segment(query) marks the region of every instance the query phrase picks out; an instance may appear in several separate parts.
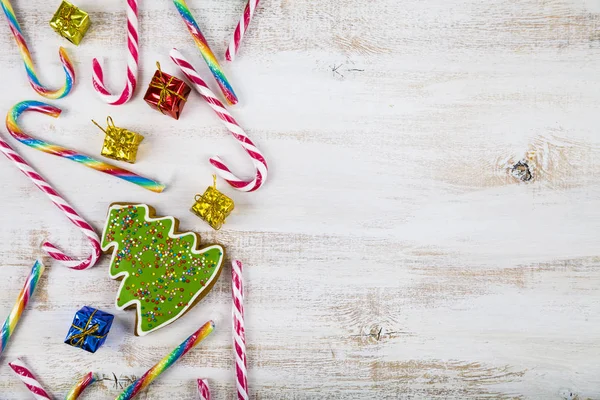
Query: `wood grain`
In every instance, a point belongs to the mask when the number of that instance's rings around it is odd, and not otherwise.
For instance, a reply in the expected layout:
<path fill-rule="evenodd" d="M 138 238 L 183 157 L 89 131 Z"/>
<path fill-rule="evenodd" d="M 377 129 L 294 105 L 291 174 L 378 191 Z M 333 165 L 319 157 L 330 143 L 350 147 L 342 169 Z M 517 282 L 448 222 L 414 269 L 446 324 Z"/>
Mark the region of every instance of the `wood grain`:
<path fill-rule="evenodd" d="M 171 47 L 177 47 L 210 77 L 170 1 L 141 1 L 141 84 L 132 103 L 115 109 L 98 101 L 91 88 L 91 59 L 104 56 L 108 86 L 119 89 L 124 79 L 125 5 L 118 0 L 78 0 L 78 5 L 90 13 L 93 26 L 78 48 L 54 35 L 47 23 L 59 2 L 13 2 L 45 84 L 57 85 L 62 77 L 57 55 L 58 45 L 66 46 L 75 62 L 79 81 L 72 95 L 55 103 L 66 110 L 58 120 L 28 114 L 22 125 L 36 135 L 98 156 L 103 136 L 89 121 L 112 115 L 116 123 L 146 135 L 133 169 L 169 185 L 161 196 L 11 142 L 100 230 L 111 202 L 148 202 L 159 214 L 179 217 L 182 230 L 197 230 L 206 242 L 218 241 L 246 265 L 246 302 L 250 393 L 253 399 L 600 399 L 600 256 L 596 239 L 600 230 L 600 77 L 600 4 L 593 0 L 452 1 L 262 0 L 236 63 L 223 65 L 242 103 L 231 111 L 266 155 L 271 167 L 269 184 L 255 194 L 236 193 L 220 181 L 220 189 L 235 200 L 236 210 L 222 230 L 215 232 L 188 211 L 196 194 L 212 183 L 208 156 L 219 154 L 242 174 L 251 175 L 251 163 L 198 95 L 193 94 L 179 122 L 163 116 L 146 106 L 141 98 L 159 60 L 165 73 L 177 72 L 167 57 Z M 51 392 L 62 397 L 79 377 L 91 369 L 106 378 L 89 389 L 82 399 L 114 398 L 125 384 L 141 374 L 209 318 L 217 320 L 216 333 L 142 394 L 139 399 L 195 399 L 195 378 L 208 378 L 216 399 L 235 399 L 231 341 L 229 270 L 202 302 L 172 326 L 143 338 L 133 337 L 133 312 L 116 312 L 113 305 L 118 283 L 108 279 L 107 258 L 91 271 L 71 272 L 44 257 L 38 245 L 48 238 L 76 255 L 87 255 L 86 239 L 6 160 L 2 159 L 0 246 L 0 316 L 8 313 L 34 259 L 41 256 L 49 267 L 11 343 L 0 359 L 0 400 L 28 399 L 28 393 L 5 365 L 22 355 Z M 62 343 L 74 312 L 84 304 L 115 312 L 116 320 L 106 345 L 93 356 Z M 187 0 L 220 60 L 244 5 L 244 1 Z M 34 96 L 5 22 L 0 40 L 3 94 L 0 109 L 7 110 L 16 102 Z M 529 158 L 534 179 L 524 184 L 509 174 L 512 164 Z"/>

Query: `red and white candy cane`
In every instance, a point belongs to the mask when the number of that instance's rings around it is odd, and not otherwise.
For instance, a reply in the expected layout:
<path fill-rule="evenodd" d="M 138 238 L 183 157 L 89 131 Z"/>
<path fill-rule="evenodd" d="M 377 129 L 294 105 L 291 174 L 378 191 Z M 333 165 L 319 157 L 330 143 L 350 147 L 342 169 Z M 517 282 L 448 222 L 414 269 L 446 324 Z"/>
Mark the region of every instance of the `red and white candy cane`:
<path fill-rule="evenodd" d="M 256 8 L 260 0 L 249 0 L 245 8 L 242 16 L 234 32 L 234 34 L 226 51 L 225 57 L 229 61 L 233 61 L 239 49 L 245 33 L 251 21 L 254 14 Z"/>
<path fill-rule="evenodd" d="M 35 399 L 40 400 L 51 400 L 51 396 L 47 393 L 27 366 L 20 358 L 14 361 L 9 363 L 10 367 L 14 372 L 21 380 L 29 390 Z"/>
<path fill-rule="evenodd" d="M 232 309 L 233 329 L 233 343 L 236 372 L 236 383 L 238 400 L 248 400 L 247 370 L 246 347 L 244 320 L 244 307 L 243 303 L 244 297 L 243 289 L 242 264 L 238 259 L 231 262 L 232 270 L 232 295 L 233 305 Z"/>
<path fill-rule="evenodd" d="M 138 0 L 127 0 L 127 24 L 128 38 L 127 45 L 128 47 L 126 85 L 120 95 L 112 95 L 106 87 L 104 82 L 103 71 L 97 59 L 93 58 L 93 73 L 92 80 L 94 88 L 103 100 L 112 105 L 120 105 L 124 104 L 130 100 L 136 87 L 137 81 L 139 53 L 138 42 L 139 38 L 138 33 Z"/>
<path fill-rule="evenodd" d="M 90 256 L 86 259 L 75 259 L 65 254 L 54 245 L 48 242 L 42 243 L 42 248 L 52 258 L 62 262 L 66 266 L 72 269 L 81 270 L 94 266 L 99 259 L 101 251 L 99 238 L 93 229 L 60 195 L 55 189 L 13 149 L 10 146 L 7 142 L 0 138 L 0 151 L 9 159 L 43 192 L 47 195 L 50 199 L 88 238 L 93 250 Z"/>
<path fill-rule="evenodd" d="M 210 158 L 210 162 L 216 169 L 217 174 L 227 181 L 233 187 L 241 191 L 250 192 L 257 190 L 266 182 L 268 169 L 266 161 L 263 155 L 227 110 L 223 104 L 208 87 L 191 64 L 185 59 L 177 49 L 172 49 L 170 53 L 170 57 L 192 83 L 194 87 L 208 103 L 230 132 L 242 146 L 251 158 L 256 171 L 254 178 L 251 180 L 244 180 L 235 176 L 218 156 Z"/>
<path fill-rule="evenodd" d="M 198 390 L 198 399 L 201 400 L 211 400 L 211 396 L 209 387 L 207 379 L 199 379 L 197 380 Z"/>

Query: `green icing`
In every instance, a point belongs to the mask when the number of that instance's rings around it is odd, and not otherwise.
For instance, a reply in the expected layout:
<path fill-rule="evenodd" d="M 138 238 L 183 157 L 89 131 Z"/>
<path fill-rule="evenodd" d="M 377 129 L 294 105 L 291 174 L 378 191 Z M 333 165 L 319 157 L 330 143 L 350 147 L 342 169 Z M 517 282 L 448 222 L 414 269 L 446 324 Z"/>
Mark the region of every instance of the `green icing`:
<path fill-rule="evenodd" d="M 143 205 L 115 205 L 110 208 L 102 239 L 103 251 L 116 245 L 110 267 L 110 274 L 112 278 L 124 276 L 116 302 L 118 308 L 123 308 L 138 302 L 138 334 L 147 333 L 171 322 L 185 312 L 196 297 L 205 289 L 207 284 L 219 273 L 223 257 L 223 252 L 221 246 L 211 246 L 200 250 L 196 250 L 196 234 L 186 233 L 172 238 L 174 219 L 168 218 L 152 219 L 148 217 L 148 208 Z"/>

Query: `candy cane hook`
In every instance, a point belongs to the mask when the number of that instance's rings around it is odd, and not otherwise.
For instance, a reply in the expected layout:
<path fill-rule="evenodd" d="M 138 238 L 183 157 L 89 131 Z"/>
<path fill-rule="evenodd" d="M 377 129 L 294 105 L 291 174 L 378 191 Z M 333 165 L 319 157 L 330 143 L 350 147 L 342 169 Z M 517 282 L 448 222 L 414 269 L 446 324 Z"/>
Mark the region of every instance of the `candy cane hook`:
<path fill-rule="evenodd" d="M 80 260 L 72 258 L 64 253 L 51 243 L 45 241 L 42 245 L 42 249 L 51 257 L 56 260 L 60 261 L 66 266 L 72 269 L 81 270 L 93 267 L 99 259 L 101 251 L 99 238 L 93 229 L 77 212 L 46 180 L 21 157 L 9 144 L 0 137 L 0 151 L 9 159 L 14 162 L 15 166 L 29 178 L 41 191 L 47 195 L 50 199 L 67 217 L 75 226 L 77 226 L 88 239 L 92 247 L 92 254 L 86 259 Z"/>
<path fill-rule="evenodd" d="M 70 92 L 75 81 L 75 74 L 73 66 L 64 48 L 59 47 L 59 56 L 66 76 L 64 86 L 56 90 L 51 90 L 42 85 L 39 80 L 36 73 L 34 64 L 25 39 L 23 35 L 15 13 L 9 0 L 0 0 L 0 4 L 8 21 L 10 29 L 19 48 L 29 80 L 31 86 L 37 93 L 44 97 L 52 99 L 58 99 L 67 96 Z"/>
<path fill-rule="evenodd" d="M 138 30 L 139 26 L 138 21 L 138 0 L 127 0 L 127 27 L 128 33 L 127 48 L 128 46 L 126 85 L 120 95 L 112 95 L 105 86 L 102 68 L 96 58 L 93 59 L 93 71 L 92 82 L 96 91 L 103 100 L 109 104 L 114 105 L 120 105 L 124 104 L 130 100 L 136 87 L 137 82 L 139 54 L 138 39 L 139 41 Z"/>
<path fill-rule="evenodd" d="M 170 53 L 170 57 L 192 83 L 194 87 L 209 104 L 209 105 L 234 137 L 242 146 L 251 158 L 256 171 L 254 178 L 249 181 L 239 178 L 233 174 L 220 158 L 216 156 L 211 158 L 210 162 L 216 169 L 217 174 L 227 181 L 233 187 L 241 191 L 250 192 L 257 190 L 266 182 L 268 169 L 266 161 L 263 155 L 227 110 L 223 104 L 208 87 L 191 64 L 185 59 L 177 49 L 172 49 Z"/>
<path fill-rule="evenodd" d="M 18 125 L 18 120 L 21 114 L 28 111 L 33 111 L 48 115 L 55 118 L 59 116 L 62 111 L 58 108 L 42 102 L 34 101 L 24 101 L 15 105 L 8 113 L 6 119 L 6 125 L 11 135 L 22 143 L 38 150 L 79 163 L 96 170 L 119 178 L 138 185 L 148 190 L 160 193 L 164 190 L 164 185 L 144 177 L 122 168 L 95 159 L 70 149 L 43 141 L 32 137 L 23 132 Z"/>

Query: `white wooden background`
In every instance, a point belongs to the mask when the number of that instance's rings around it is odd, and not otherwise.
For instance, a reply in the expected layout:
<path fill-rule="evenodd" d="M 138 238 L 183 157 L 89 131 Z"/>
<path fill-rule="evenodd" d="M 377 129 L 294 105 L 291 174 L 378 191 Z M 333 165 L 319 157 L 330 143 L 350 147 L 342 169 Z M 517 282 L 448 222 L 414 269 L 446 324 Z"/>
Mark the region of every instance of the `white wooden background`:
<path fill-rule="evenodd" d="M 56 87 L 63 79 L 57 56 L 58 45 L 65 45 L 76 64 L 78 86 L 68 98 L 51 102 L 65 109 L 59 120 L 29 113 L 21 121 L 30 133 L 99 156 L 103 135 L 89 120 L 103 121 L 109 113 L 118 124 L 146 135 L 134 170 L 168 184 L 168 190 L 160 195 L 9 141 L 56 186 L 99 231 L 111 201 L 147 202 L 161 214 L 181 218 L 181 229 L 200 231 L 205 242 L 218 241 L 246 265 L 247 299 L 246 303 L 250 390 L 252 399 L 483 399 L 600 399 L 600 157 L 600 3 L 596 0 L 376 0 L 262 0 L 238 60 L 225 68 L 242 102 L 232 112 L 265 153 L 271 167 L 268 185 L 255 194 L 236 193 L 220 180 L 220 189 L 235 199 L 236 210 L 218 234 L 188 211 L 195 195 L 212 183 L 208 157 L 219 153 L 241 173 L 252 174 L 250 161 L 198 95 L 193 93 L 179 122 L 159 114 L 141 100 L 158 60 L 166 73 L 176 73 L 167 53 L 175 45 L 199 67 L 209 82 L 213 83 L 171 1 L 141 0 L 141 82 L 133 102 L 120 108 L 108 107 L 96 97 L 91 84 L 91 61 L 94 56 L 106 57 L 107 79 L 114 91 L 122 88 L 125 65 L 125 1 L 77 0 L 77 4 L 90 13 L 93 25 L 81 45 L 76 48 L 54 34 L 47 23 L 60 1 L 13 1 L 45 83 Z M 82 399 L 108 399 L 118 396 L 113 374 L 123 383 L 146 370 L 209 318 L 216 319 L 217 331 L 138 398 L 142 399 L 195 399 L 195 378 L 208 377 L 216 399 L 235 399 L 232 363 L 229 272 L 228 268 L 211 294 L 176 324 L 143 338 L 133 337 L 134 312 L 118 312 L 112 307 L 118 284 L 107 277 L 108 257 L 89 271 L 73 272 L 44 257 L 38 245 L 47 238 L 76 255 L 88 255 L 87 241 L 9 161 L 1 157 L 0 232 L 0 319 L 7 315 L 35 258 L 42 257 L 49 267 L 8 348 L 0 358 L 0 399 L 29 399 L 29 394 L 5 364 L 22 355 L 48 389 L 59 399 L 81 375 L 91 370 L 108 378 L 89 389 Z M 74 312 L 85 304 L 117 314 L 107 343 L 94 355 L 62 344 Z M 220 59 L 244 5 L 244 0 L 188 0 L 206 36 Z M 3 19 L 0 40 L 1 112 L 24 99 L 40 99 L 30 87 L 8 27 Z M 536 179 L 528 185 L 509 177 L 505 167 L 530 151 L 535 151 Z"/>

